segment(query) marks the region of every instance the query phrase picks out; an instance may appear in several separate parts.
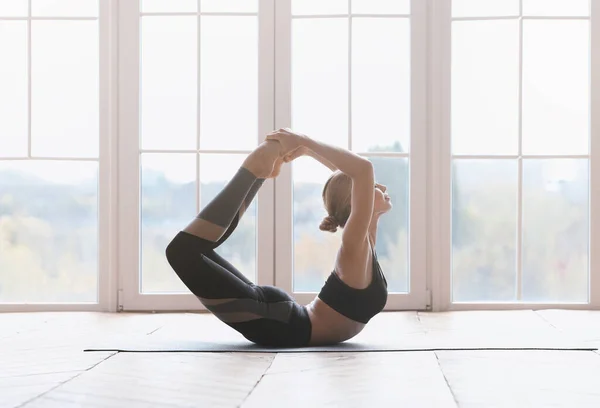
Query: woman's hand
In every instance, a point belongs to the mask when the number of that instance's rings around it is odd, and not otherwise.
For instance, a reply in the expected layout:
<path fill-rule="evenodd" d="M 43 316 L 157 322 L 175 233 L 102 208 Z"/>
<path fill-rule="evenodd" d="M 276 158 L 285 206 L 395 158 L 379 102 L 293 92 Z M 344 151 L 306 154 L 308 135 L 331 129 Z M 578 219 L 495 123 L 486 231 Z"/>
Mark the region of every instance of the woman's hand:
<path fill-rule="evenodd" d="M 266 140 L 274 140 L 280 143 L 282 148 L 283 154 L 284 157 L 290 155 L 291 153 L 304 146 L 306 141 L 308 137 L 302 134 L 295 132 L 288 128 L 275 131 L 266 136 Z"/>
<path fill-rule="evenodd" d="M 287 163 L 291 162 L 297 158 L 305 155 L 309 155 L 312 151 L 305 146 L 300 146 L 285 155 L 284 154 L 283 160 L 286 164 Z"/>

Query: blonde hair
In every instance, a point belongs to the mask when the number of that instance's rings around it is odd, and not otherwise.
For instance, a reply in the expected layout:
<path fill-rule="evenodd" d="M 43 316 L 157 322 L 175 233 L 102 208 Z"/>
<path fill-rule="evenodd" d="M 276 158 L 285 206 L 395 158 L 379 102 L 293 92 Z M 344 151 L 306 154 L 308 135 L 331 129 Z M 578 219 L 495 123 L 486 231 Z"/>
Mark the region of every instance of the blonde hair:
<path fill-rule="evenodd" d="M 323 189 L 322 196 L 325 208 L 328 214 L 322 221 L 319 227 L 322 231 L 336 232 L 338 226 L 342 228 L 344 227 L 350 215 L 351 209 L 352 179 L 344 173 L 340 171 L 335 171 L 330 177 L 325 184 Z"/>

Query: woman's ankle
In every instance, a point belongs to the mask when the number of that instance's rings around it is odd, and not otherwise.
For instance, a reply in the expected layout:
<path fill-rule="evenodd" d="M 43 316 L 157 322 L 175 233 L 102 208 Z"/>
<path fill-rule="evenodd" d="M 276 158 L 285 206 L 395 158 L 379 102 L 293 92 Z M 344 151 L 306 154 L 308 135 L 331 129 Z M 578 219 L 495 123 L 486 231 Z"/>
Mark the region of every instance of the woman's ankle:
<path fill-rule="evenodd" d="M 255 148 L 253 152 L 250 153 L 243 163 L 242 166 L 253 174 L 256 178 L 267 178 L 271 175 L 276 161 L 281 155 L 281 145 L 275 141 L 265 141 Z"/>

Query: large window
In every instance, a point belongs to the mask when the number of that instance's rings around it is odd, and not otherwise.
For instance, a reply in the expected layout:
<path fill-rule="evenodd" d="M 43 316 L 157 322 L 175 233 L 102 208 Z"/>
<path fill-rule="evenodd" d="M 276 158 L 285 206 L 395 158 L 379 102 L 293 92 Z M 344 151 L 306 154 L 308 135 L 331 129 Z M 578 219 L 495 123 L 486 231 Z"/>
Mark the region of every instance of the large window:
<path fill-rule="evenodd" d="M 588 1 L 542 1 L 532 0 L 491 2 L 455 1 L 453 2 L 451 83 L 452 210 L 452 297 L 455 302 L 588 302 L 589 285 L 590 77 L 590 30 Z"/>
<path fill-rule="evenodd" d="M 99 279 L 99 107 L 99 6 L 97 0 L 62 1 L 30 0 L 13 0 L 0 2 L 0 142 L 0 303 L 98 303 Z"/>

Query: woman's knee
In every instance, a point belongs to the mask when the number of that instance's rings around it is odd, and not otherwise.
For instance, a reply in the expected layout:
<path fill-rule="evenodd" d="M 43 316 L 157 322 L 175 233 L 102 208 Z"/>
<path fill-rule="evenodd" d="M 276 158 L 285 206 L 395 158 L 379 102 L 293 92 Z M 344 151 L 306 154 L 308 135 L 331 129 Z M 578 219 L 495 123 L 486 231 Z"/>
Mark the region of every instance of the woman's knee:
<path fill-rule="evenodd" d="M 179 232 L 166 247 L 165 252 L 167 259 L 170 263 L 175 262 L 182 257 L 206 253 L 212 250 L 211 242 L 191 234 L 184 232 Z"/>
<path fill-rule="evenodd" d="M 186 286 L 194 295 L 202 297 L 207 295 L 202 288 L 205 286 L 204 272 L 207 268 L 201 251 L 193 244 L 187 236 L 180 233 L 168 244 L 165 251 L 167 260 L 173 270 Z"/>
<path fill-rule="evenodd" d="M 167 246 L 165 250 L 165 255 L 168 262 L 174 269 L 174 264 L 177 260 L 179 254 L 181 250 L 181 245 L 177 237 L 175 237 Z"/>
<path fill-rule="evenodd" d="M 211 249 L 204 248 L 201 242 L 197 242 L 201 239 L 187 233 L 179 232 L 167 246 L 165 250 L 166 259 L 172 268 L 177 274 L 182 279 L 186 285 L 188 284 L 189 276 L 196 274 L 205 268 L 202 255 Z"/>
<path fill-rule="evenodd" d="M 178 262 L 188 251 L 188 246 L 180 233 L 172 239 L 165 249 L 165 253 L 167 260 L 171 266 L 175 268 L 175 266 Z"/>

